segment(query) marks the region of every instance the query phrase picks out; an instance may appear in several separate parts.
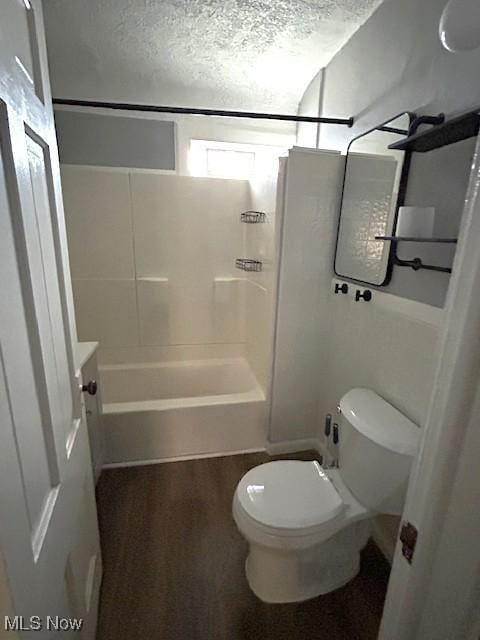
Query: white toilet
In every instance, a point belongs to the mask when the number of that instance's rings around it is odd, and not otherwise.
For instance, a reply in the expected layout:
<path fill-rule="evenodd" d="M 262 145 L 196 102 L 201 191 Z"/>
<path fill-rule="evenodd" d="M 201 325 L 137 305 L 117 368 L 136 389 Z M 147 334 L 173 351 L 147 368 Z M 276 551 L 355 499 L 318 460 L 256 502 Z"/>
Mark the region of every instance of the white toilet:
<path fill-rule="evenodd" d="M 348 392 L 340 401 L 339 468 L 323 469 L 317 461 L 307 462 L 290 460 L 270 462 L 251 469 L 238 484 L 233 501 L 233 516 L 240 531 L 249 543 L 249 552 L 246 563 L 247 580 L 253 592 L 263 601 L 273 603 L 302 601 L 336 589 L 348 582 L 358 573 L 361 550 L 368 540 L 370 519 L 377 514 L 401 514 L 412 460 L 416 452 L 419 435 L 418 427 L 392 406 L 371 390 L 358 388 Z"/>

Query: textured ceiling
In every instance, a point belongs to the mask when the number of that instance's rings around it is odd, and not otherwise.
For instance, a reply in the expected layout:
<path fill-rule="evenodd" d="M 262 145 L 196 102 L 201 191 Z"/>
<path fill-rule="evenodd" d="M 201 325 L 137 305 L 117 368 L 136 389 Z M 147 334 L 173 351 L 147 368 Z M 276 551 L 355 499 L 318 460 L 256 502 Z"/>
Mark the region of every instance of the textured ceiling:
<path fill-rule="evenodd" d="M 142 102 L 168 105 L 295 112 L 305 87 L 320 67 L 324 66 L 379 4 L 380 0 L 58 0 L 43 0 L 53 89 L 55 97 Z"/>

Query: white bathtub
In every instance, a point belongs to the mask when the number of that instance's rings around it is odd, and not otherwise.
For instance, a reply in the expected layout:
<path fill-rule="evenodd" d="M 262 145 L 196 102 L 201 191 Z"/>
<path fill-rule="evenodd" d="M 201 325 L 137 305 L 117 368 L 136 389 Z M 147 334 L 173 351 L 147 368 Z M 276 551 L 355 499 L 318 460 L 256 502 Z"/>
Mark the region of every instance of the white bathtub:
<path fill-rule="evenodd" d="M 106 448 L 106 464 L 152 461 L 211 454 L 230 453 L 260 449 L 265 446 L 267 414 L 265 396 L 244 358 L 229 359 L 113 365 L 100 366 Z"/>

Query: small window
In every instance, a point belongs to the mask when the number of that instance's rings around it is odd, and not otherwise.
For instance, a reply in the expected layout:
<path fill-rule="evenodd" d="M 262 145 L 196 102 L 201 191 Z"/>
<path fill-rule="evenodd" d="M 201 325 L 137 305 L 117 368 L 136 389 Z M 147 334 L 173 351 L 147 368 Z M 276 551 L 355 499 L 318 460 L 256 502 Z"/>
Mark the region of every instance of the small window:
<path fill-rule="evenodd" d="M 249 179 L 253 173 L 255 166 L 255 154 L 251 152 L 217 149 L 207 148 L 206 158 L 207 168 L 207 175 L 211 177 L 236 178 L 239 179 Z"/>
<path fill-rule="evenodd" d="M 275 176 L 278 170 L 278 157 L 285 154 L 286 149 L 274 146 L 192 139 L 190 143 L 189 160 L 189 172 L 192 176 L 201 177 L 210 177 L 247 180 L 251 179 L 256 173 L 271 173 Z"/>

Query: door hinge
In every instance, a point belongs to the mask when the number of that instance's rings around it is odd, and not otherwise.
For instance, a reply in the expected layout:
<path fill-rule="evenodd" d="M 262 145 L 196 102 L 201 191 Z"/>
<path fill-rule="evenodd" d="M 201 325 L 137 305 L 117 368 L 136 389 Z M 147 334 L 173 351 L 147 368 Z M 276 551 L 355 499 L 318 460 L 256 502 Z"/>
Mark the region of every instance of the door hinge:
<path fill-rule="evenodd" d="M 399 538 L 402 544 L 402 554 L 411 565 L 416 545 L 418 535 L 418 531 L 416 527 L 409 522 L 403 522 L 402 525 Z"/>

